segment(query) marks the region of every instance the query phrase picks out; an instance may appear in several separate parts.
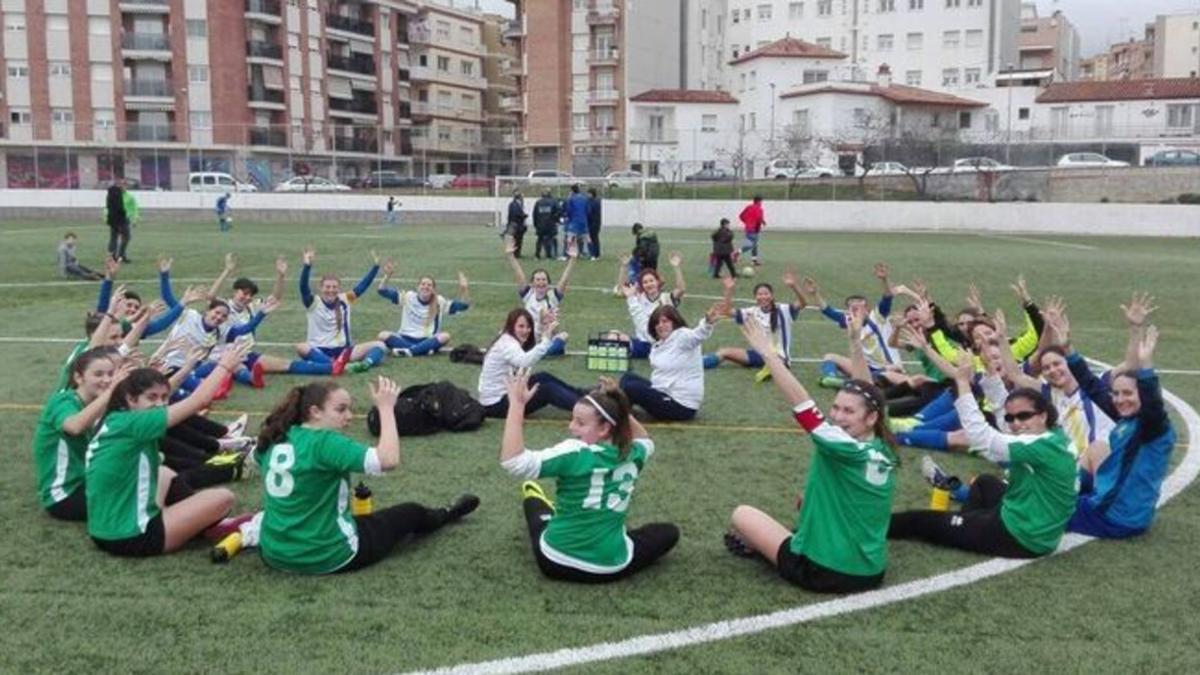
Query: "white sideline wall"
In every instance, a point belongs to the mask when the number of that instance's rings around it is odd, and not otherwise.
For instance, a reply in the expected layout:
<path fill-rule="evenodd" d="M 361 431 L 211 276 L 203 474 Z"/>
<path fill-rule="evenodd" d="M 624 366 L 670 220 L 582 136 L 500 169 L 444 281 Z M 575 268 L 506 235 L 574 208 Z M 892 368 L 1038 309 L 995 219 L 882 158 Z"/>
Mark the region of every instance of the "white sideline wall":
<path fill-rule="evenodd" d="M 885 231 L 908 230 L 1119 236 L 1200 237 L 1200 205 L 1144 204 L 1015 202 L 995 203 L 968 202 L 880 201 L 765 201 L 768 230 L 825 231 Z M 720 217 L 728 217 L 738 231 L 737 215 L 748 200 L 605 200 L 602 207 L 605 225 L 621 227 L 640 221 L 656 229 L 714 229 Z M 233 210 L 383 212 L 386 195 L 275 193 L 234 193 L 232 201 Z M 103 209 L 104 191 L 95 190 L 13 190 L 0 190 L 0 209 Z M 508 198 L 399 195 L 403 212 L 481 213 L 499 219 L 506 209 Z M 135 192 L 141 210 L 196 210 L 212 213 L 217 195 L 213 193 L 164 192 Z M 532 199 L 527 201 L 527 210 L 532 210 Z"/>

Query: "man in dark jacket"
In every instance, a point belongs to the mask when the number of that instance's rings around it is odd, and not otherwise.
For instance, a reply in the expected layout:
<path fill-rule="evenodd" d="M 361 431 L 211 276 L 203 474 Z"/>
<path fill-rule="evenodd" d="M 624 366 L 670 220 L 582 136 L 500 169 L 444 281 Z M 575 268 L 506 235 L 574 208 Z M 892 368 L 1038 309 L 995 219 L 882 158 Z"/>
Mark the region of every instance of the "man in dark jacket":
<path fill-rule="evenodd" d="M 515 247 L 514 252 L 515 257 L 520 258 L 524 233 L 528 230 L 525 223 L 527 216 L 523 207 L 523 197 L 520 191 L 514 191 L 513 197 L 508 206 L 507 221 L 504 236 L 511 237 Z"/>
<path fill-rule="evenodd" d="M 108 251 L 113 258 L 122 262 L 129 262 L 126 252 L 131 235 L 129 216 L 126 211 L 124 201 L 124 180 L 118 180 L 108 190 L 106 194 L 106 222 L 110 229 L 110 237 L 108 247 Z"/>
<path fill-rule="evenodd" d="M 590 257 L 593 261 L 599 260 L 601 248 L 599 238 L 599 234 L 602 222 L 601 218 L 602 214 L 601 201 L 595 188 L 589 188 L 588 192 L 589 198 L 587 209 L 587 218 L 589 239 Z"/>
<path fill-rule="evenodd" d="M 559 220 L 561 216 L 559 201 L 554 198 L 548 189 L 534 205 L 533 220 L 537 241 L 535 248 L 535 257 L 541 258 L 543 249 L 549 259 L 557 258 L 557 244 L 556 239 Z"/>

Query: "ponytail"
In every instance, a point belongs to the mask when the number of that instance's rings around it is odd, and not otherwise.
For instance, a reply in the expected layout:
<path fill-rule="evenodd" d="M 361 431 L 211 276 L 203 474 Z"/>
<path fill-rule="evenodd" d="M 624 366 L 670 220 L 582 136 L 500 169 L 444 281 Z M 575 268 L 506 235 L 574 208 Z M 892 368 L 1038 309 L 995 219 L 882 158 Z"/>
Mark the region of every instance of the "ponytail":
<path fill-rule="evenodd" d="M 589 393 L 583 400 L 597 409 L 597 416 L 603 421 L 611 426 L 612 430 L 610 437 L 612 442 L 618 449 L 619 458 L 625 459 L 628 455 L 632 442 L 632 426 L 630 422 L 632 408 L 628 398 L 624 392 L 618 389 L 596 389 Z"/>
<path fill-rule="evenodd" d="M 291 427 L 304 423 L 307 419 L 308 410 L 313 406 L 321 407 L 330 394 L 341 387 L 330 381 L 316 381 L 304 385 L 293 387 L 268 415 L 261 426 L 258 434 L 256 447 L 258 452 L 265 452 L 273 445 L 285 440 Z"/>

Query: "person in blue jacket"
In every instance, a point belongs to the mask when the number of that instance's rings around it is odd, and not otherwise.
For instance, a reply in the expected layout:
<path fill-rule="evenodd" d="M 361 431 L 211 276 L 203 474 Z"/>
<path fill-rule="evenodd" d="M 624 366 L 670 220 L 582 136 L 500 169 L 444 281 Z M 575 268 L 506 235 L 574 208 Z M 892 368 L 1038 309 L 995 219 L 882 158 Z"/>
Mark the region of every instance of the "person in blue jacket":
<path fill-rule="evenodd" d="M 563 255 L 559 260 L 566 260 L 566 252 L 570 247 L 572 240 L 576 245 L 576 249 L 582 254 L 587 250 L 588 236 L 589 198 L 581 192 L 580 184 L 574 184 L 566 201 L 565 211 L 566 219 L 566 235 L 564 243 Z"/>
<path fill-rule="evenodd" d="M 1104 457 L 1094 446 L 1081 463 L 1081 486 L 1075 513 L 1067 525 L 1068 531 L 1104 538 L 1124 538 L 1144 533 L 1152 523 L 1176 436 L 1165 408 L 1161 386 L 1151 364 L 1158 338 L 1157 327 L 1145 323 L 1154 308 L 1152 297 L 1135 293 L 1129 305 L 1122 305 L 1129 327 L 1129 341 L 1124 364 L 1104 378 L 1096 376 L 1080 354 L 1074 350 L 1067 359 L 1070 370 L 1088 396 L 1116 422 L 1108 438 L 1109 453 Z M 1056 328 L 1062 336 L 1069 330 L 1064 317 Z"/>
<path fill-rule="evenodd" d="M 170 270 L 173 263 L 173 258 L 164 257 L 159 259 L 159 280 L 160 294 L 167 310 L 153 317 L 144 332 L 143 337 L 149 337 L 169 329 L 182 314 L 186 303 L 179 302 L 173 294 L 170 278 Z M 110 257 L 106 262 L 106 270 L 100 286 L 96 312 L 103 313 L 107 311 L 113 292 L 114 280 L 121 267 L 120 261 Z M 141 307 L 142 301 L 138 294 L 126 289 L 124 295 L 125 301 L 120 315 L 115 317 L 121 324 L 122 332 L 127 332 L 133 318 Z"/>
<path fill-rule="evenodd" d="M 230 230 L 232 220 L 230 202 L 231 194 L 227 192 L 217 199 L 215 209 L 219 225 L 219 231 L 226 232 Z"/>

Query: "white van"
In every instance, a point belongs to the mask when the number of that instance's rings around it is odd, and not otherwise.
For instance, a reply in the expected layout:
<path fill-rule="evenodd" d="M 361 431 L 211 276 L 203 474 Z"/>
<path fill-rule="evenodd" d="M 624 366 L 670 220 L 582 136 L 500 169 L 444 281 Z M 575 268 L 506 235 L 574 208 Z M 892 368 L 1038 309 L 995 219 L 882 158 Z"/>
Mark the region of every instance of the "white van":
<path fill-rule="evenodd" d="M 221 172 L 194 172 L 189 174 L 188 186 L 190 192 L 257 192 L 257 186 L 239 181 L 229 174 Z"/>

